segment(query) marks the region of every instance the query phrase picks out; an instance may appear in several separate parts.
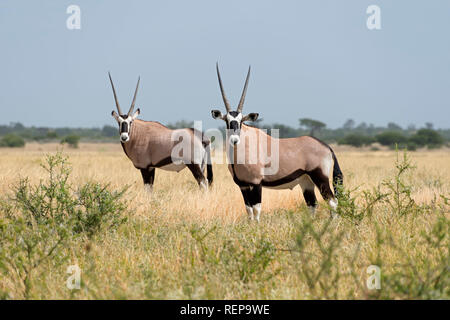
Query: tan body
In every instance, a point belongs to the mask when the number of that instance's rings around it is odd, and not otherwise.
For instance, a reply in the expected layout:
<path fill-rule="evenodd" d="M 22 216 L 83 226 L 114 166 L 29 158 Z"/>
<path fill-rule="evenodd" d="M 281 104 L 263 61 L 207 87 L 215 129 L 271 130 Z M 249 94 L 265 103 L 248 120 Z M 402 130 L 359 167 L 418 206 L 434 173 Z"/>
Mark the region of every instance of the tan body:
<path fill-rule="evenodd" d="M 159 168 L 170 171 L 179 171 L 185 168 L 188 163 L 201 165 L 205 163 L 206 150 L 204 144 L 209 145 L 209 140 L 202 141 L 200 137 L 195 136 L 193 129 L 180 129 L 172 130 L 157 122 L 149 121 L 144 121 L 136 119 L 130 129 L 130 140 L 125 143 L 121 143 L 126 154 L 136 168 L 141 169 L 145 169 L 150 167 Z M 172 149 L 180 142 L 171 140 L 177 135 L 188 136 L 191 141 L 192 151 L 195 147 L 200 151 L 197 157 L 193 157 L 194 153 L 177 155 L 172 160 Z M 182 162 L 181 164 L 174 164 L 173 161 Z"/>
<path fill-rule="evenodd" d="M 313 172 L 318 169 L 328 177 L 333 161 L 331 149 L 326 145 L 314 138 L 307 136 L 281 139 L 273 138 L 260 129 L 242 124 L 241 131 L 241 137 L 248 135 L 257 137 L 257 153 L 270 156 L 271 143 L 278 143 L 279 147 L 279 155 L 278 159 L 279 163 L 278 169 L 275 174 L 266 174 L 266 167 L 270 166 L 270 157 L 266 157 L 263 162 L 258 156 L 258 163 L 249 165 L 250 153 L 255 150 L 250 144 L 243 141 L 239 144 L 233 147 L 233 161 L 234 165 L 228 165 L 229 169 L 233 176 L 244 183 L 252 184 L 256 185 L 261 183 L 263 187 L 270 187 L 278 189 L 291 189 L 300 182 L 292 185 L 292 181 L 298 178 L 308 172 Z M 238 155 L 243 153 L 247 156 L 244 164 L 239 164 L 237 160 Z M 248 133 L 248 131 L 254 131 L 254 133 Z"/>
<path fill-rule="evenodd" d="M 210 140 L 204 136 L 202 132 L 192 129 L 180 129 L 172 130 L 157 122 L 149 121 L 145 121 L 137 119 L 140 113 L 139 107 L 133 114 L 137 94 L 139 86 L 140 78 L 138 80 L 132 103 L 127 114 L 122 113 L 113 82 L 110 73 L 109 75 L 110 81 L 118 113 L 113 110 L 111 114 L 118 123 L 121 144 L 125 153 L 132 162 L 135 167 L 140 170 L 144 184 L 151 190 L 153 186 L 155 174 L 155 168 L 160 168 L 164 170 L 178 172 L 187 167 L 189 168 L 200 187 L 206 189 L 212 182 L 213 176 L 210 152 Z M 205 166 L 207 169 L 207 180 L 204 175 Z"/>
<path fill-rule="evenodd" d="M 292 189 L 297 185 L 301 186 L 305 200 L 313 213 L 317 204 L 313 187 L 318 186 L 323 198 L 328 201 L 334 211 L 338 204 L 330 187 L 329 175 L 333 164 L 333 183 L 336 193 L 336 186 L 342 183 L 342 173 L 333 150 L 326 144 L 312 137 L 307 136 L 283 139 L 273 138 L 260 129 L 245 125 L 245 121 L 257 121 L 259 113 L 250 113 L 246 115 L 242 114 L 250 73 L 250 66 L 248 71 L 241 97 L 236 112 L 232 110 L 225 94 L 219 70 L 218 63 L 216 68 L 220 89 L 227 113 L 223 115 L 220 110 L 211 110 L 212 118 L 225 121 L 227 128 L 227 155 L 229 162 L 229 169 L 235 182 L 239 186 L 242 193 L 249 218 L 259 220 L 261 210 L 262 192 L 262 187 L 278 189 Z"/>

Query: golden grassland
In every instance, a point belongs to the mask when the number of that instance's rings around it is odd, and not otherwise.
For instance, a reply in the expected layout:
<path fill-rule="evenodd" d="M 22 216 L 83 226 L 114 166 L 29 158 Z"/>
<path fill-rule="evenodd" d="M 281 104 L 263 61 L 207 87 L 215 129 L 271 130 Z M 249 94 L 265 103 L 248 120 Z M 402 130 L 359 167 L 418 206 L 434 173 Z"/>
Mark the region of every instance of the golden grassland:
<path fill-rule="evenodd" d="M 416 168 L 405 175 L 416 206 L 400 218 L 385 201 L 376 205 L 371 215 L 361 219 L 341 218 L 330 220 L 328 208 L 318 193 L 320 204 L 315 219 L 310 219 L 300 188 L 282 191 L 263 189 L 261 223 L 248 223 L 241 194 L 225 164 L 214 164 L 214 185 L 208 192 L 201 192 L 187 168 L 178 174 L 157 170 L 153 194 L 149 195 L 144 189 L 140 174 L 126 157 L 119 144 L 81 144 L 79 149 L 64 149 L 72 168 L 70 181 L 77 185 L 92 181 L 107 183 L 112 190 L 130 185 L 125 197 L 130 211 L 122 213 L 129 219 L 115 231 L 105 230 L 91 238 L 81 237 L 72 240 L 64 246 L 65 263 L 57 264 L 50 259 L 33 271 L 29 294 L 25 297 L 23 283 L 10 274 L 0 274 L 0 293 L 6 298 L 69 299 L 144 299 L 151 298 L 174 299 L 222 299 L 413 298 L 449 298 L 448 231 L 449 206 L 444 201 L 450 194 L 450 151 L 446 149 L 412 152 L 407 154 Z M 398 154 L 394 151 L 362 151 L 335 148 L 343 172 L 345 189 L 352 190 L 357 206 L 363 207 L 363 191 L 368 191 L 396 175 L 395 162 Z M 45 178 L 45 173 L 39 165 L 46 153 L 53 153 L 62 147 L 56 144 L 29 144 L 23 149 L 0 149 L 0 194 L 6 198 L 20 177 L 27 177 L 33 185 Z M 381 265 L 381 290 L 369 290 L 366 285 L 367 267 L 372 264 Z M 75 264 L 81 268 L 81 290 L 70 290 L 66 288 L 67 266 Z M 436 228 L 444 228 L 443 237 L 436 247 L 426 241 L 426 235 L 433 235 Z"/>

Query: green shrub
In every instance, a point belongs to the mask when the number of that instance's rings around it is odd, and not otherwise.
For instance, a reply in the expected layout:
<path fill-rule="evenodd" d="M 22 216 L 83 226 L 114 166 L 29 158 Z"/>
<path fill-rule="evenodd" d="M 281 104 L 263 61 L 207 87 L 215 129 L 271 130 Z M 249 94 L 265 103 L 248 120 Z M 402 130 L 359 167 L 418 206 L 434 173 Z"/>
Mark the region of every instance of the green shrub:
<path fill-rule="evenodd" d="M 67 143 L 70 147 L 74 148 L 78 148 L 80 137 L 76 135 L 68 135 L 61 139 L 61 144 L 63 144 Z"/>
<path fill-rule="evenodd" d="M 0 147 L 24 147 L 25 145 L 25 140 L 21 137 L 17 135 L 13 134 L 8 134 L 4 136 L 3 136 L 0 141 Z"/>
<path fill-rule="evenodd" d="M 60 152 L 55 155 L 48 155 L 45 162 L 40 165 L 47 172 L 48 178 L 40 181 L 38 185 L 32 185 L 27 178 L 23 178 L 12 188 L 12 192 L 7 199 L 0 199 L 0 210 L 3 214 L 0 218 L 0 272 L 12 283 L 16 283 L 18 287 L 22 288 L 23 298 L 32 298 L 33 279 L 37 279 L 42 276 L 44 272 L 40 266 L 48 263 L 47 270 L 61 265 L 67 255 L 64 249 L 68 242 L 80 237 L 92 238 L 100 231 L 113 231 L 127 220 L 123 215 L 127 205 L 121 200 L 127 188 L 117 191 L 109 191 L 109 186 L 93 182 L 87 183 L 79 187 L 70 183 L 69 178 L 71 171 L 68 161 Z"/>
<path fill-rule="evenodd" d="M 444 140 L 442 136 L 436 131 L 431 129 L 420 129 L 417 133 L 410 137 L 410 142 L 415 144 L 418 146 L 427 146 L 430 148 L 437 148 L 443 145 L 444 144 Z"/>
<path fill-rule="evenodd" d="M 374 142 L 374 139 L 371 137 L 358 134 L 349 134 L 343 138 L 338 141 L 338 144 L 345 145 L 349 145 L 357 147 L 366 146 L 364 145 L 369 145 Z"/>
<path fill-rule="evenodd" d="M 396 145 L 404 145 L 408 140 L 408 138 L 401 133 L 396 131 L 388 131 L 379 134 L 375 136 L 376 141 L 385 146 L 391 146 L 391 147 Z"/>

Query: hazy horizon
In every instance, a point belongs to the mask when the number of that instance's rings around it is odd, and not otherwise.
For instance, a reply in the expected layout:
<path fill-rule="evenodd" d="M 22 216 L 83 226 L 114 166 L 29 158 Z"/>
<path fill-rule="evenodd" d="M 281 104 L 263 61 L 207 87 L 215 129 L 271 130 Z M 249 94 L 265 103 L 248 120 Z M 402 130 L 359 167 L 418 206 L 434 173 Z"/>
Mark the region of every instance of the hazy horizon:
<path fill-rule="evenodd" d="M 429 121 L 437 128 L 449 129 L 450 107 L 450 18 L 450 1 L 422 1 L 350 0 L 345 2 L 327 1 L 215 1 L 166 2 L 132 1 L 21 1 L 3 0 L 0 4 L 0 38 L 2 42 L 0 53 L 0 107 L 3 115 L 0 124 L 19 122 L 27 126 L 46 127 L 99 127 L 116 124 L 110 114 L 115 105 L 107 74 L 111 70 L 122 109 L 129 107 L 138 75 L 142 78 L 136 105 L 141 109 L 141 119 L 159 121 L 165 124 L 183 120 L 202 120 L 205 128 L 224 126 L 224 122 L 212 120 L 210 109 L 224 109 L 215 72 L 215 64 L 218 60 L 227 97 L 234 106 L 239 100 L 248 65 L 253 65 L 244 112 L 258 112 L 266 124 L 281 123 L 298 128 L 298 118 L 313 118 L 326 123 L 329 128 L 340 128 L 347 119 L 383 127 L 392 121 L 406 128 L 410 123 L 422 128 Z M 68 30 L 66 8 L 73 3 L 81 8 L 81 30 Z M 374 4 L 381 8 L 381 30 L 368 30 L 366 8 Z"/>

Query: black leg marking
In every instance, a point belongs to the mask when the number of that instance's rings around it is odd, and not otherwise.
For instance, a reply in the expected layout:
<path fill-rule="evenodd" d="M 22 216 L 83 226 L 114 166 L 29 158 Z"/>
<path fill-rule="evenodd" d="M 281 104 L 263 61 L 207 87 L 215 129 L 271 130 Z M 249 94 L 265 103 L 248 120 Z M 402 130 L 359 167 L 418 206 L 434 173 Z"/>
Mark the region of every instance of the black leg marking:
<path fill-rule="evenodd" d="M 260 183 L 259 185 L 255 185 L 251 188 L 249 196 L 249 201 L 252 206 L 261 203 L 262 195 L 262 186 Z"/>
<path fill-rule="evenodd" d="M 312 171 L 308 172 L 308 176 L 309 175 L 311 179 L 318 188 L 324 200 L 329 200 L 335 197 L 330 187 L 330 183 L 328 177 L 321 172 L 323 171 L 319 168 Z"/>
<path fill-rule="evenodd" d="M 187 164 L 187 166 L 192 173 L 194 177 L 199 185 L 200 187 L 203 182 L 205 184 L 205 188 L 207 186 L 205 177 L 201 169 L 201 166 L 197 164 Z"/>
<path fill-rule="evenodd" d="M 152 186 L 154 182 L 155 172 L 155 168 L 149 168 L 147 169 L 140 169 L 141 174 L 143 179 L 144 185 L 148 184 L 148 185 Z"/>
<path fill-rule="evenodd" d="M 251 207 L 250 198 L 250 187 L 244 187 L 240 188 L 246 206 Z"/>
<path fill-rule="evenodd" d="M 305 200 L 308 207 L 316 207 L 317 205 L 317 198 L 316 198 L 314 190 L 304 190 L 303 195 Z"/>

